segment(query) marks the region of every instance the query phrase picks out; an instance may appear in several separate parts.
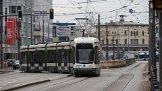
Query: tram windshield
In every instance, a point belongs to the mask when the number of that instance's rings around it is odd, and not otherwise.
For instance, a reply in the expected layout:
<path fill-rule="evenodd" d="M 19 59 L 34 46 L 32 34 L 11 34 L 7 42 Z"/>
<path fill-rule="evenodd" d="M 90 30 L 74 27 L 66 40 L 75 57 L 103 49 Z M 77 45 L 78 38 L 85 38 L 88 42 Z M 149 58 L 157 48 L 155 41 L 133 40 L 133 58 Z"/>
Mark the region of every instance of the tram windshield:
<path fill-rule="evenodd" d="M 93 63 L 94 57 L 94 52 L 93 45 L 91 44 L 77 44 L 76 51 L 76 63 L 80 63 L 84 64 Z"/>

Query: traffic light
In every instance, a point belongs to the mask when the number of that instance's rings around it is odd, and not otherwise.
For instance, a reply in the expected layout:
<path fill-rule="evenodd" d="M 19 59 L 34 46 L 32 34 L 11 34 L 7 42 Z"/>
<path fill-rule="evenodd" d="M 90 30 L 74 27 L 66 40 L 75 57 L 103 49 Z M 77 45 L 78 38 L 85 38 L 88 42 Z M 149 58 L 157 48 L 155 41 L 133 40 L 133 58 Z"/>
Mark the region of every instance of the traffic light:
<path fill-rule="evenodd" d="M 157 10 L 162 10 L 162 0 L 153 0 L 153 8 Z"/>
<path fill-rule="evenodd" d="M 50 14 L 49 12 L 50 16 L 50 19 L 54 19 L 54 9 L 50 9 Z"/>
<path fill-rule="evenodd" d="M 159 50 L 159 41 L 157 41 L 156 44 L 156 50 Z"/>
<path fill-rule="evenodd" d="M 18 12 L 18 19 L 21 20 L 22 20 L 22 11 L 20 9 Z"/>

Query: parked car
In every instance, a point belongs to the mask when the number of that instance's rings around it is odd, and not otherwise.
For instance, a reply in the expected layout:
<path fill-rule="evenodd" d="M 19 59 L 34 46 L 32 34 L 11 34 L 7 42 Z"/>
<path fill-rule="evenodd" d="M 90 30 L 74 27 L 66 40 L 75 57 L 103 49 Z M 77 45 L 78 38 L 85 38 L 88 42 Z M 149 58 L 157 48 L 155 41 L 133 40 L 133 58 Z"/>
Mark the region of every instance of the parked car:
<path fill-rule="evenodd" d="M 13 69 L 16 69 L 20 67 L 20 61 L 19 60 L 15 60 L 13 63 Z"/>
<path fill-rule="evenodd" d="M 7 59 L 8 66 L 13 66 L 13 61 L 14 63 L 15 59 Z"/>

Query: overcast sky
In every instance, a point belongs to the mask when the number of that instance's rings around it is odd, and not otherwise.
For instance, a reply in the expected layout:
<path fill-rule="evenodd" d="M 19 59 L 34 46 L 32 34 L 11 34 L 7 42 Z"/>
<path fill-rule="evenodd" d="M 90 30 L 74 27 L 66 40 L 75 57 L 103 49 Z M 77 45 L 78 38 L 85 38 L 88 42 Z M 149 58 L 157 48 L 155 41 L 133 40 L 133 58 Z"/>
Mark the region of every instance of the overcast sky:
<path fill-rule="evenodd" d="M 88 0 L 93 2 L 86 4 L 87 0 L 53 0 L 53 7 L 55 10 L 55 17 L 54 21 L 65 22 L 71 23 L 69 22 L 78 22 L 74 19 L 88 16 L 86 13 L 86 11 L 92 11 L 96 14 L 94 14 L 94 17 L 97 21 L 97 15 L 100 14 L 101 18 L 101 23 L 110 22 L 110 20 L 117 21 L 119 21 L 119 15 L 125 15 L 125 21 L 132 21 L 142 23 L 147 23 L 148 25 L 148 10 L 149 12 L 148 5 L 148 0 Z M 134 13 L 130 13 L 129 10 L 130 9 L 131 9 L 135 12 Z"/>

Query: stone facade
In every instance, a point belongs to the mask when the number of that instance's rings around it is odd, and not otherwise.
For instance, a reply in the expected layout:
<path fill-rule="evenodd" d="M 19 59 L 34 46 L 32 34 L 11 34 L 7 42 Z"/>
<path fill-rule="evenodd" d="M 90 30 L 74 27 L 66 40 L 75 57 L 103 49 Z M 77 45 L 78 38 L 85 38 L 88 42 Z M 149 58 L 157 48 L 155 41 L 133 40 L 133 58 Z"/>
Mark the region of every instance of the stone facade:
<path fill-rule="evenodd" d="M 124 51 L 148 51 L 149 38 L 148 29 L 149 25 L 147 24 L 143 24 L 137 23 L 130 21 L 132 22 L 123 21 L 115 22 L 111 21 L 111 22 L 107 24 L 108 25 L 107 34 L 108 43 L 109 51 L 117 50 L 118 49 Z M 107 45 L 106 40 L 106 24 L 102 25 L 101 24 L 100 31 L 101 35 L 99 36 L 101 36 L 100 40 L 102 45 L 103 50 L 106 50 L 106 43 Z M 97 35 L 97 32 L 96 33 Z"/>

